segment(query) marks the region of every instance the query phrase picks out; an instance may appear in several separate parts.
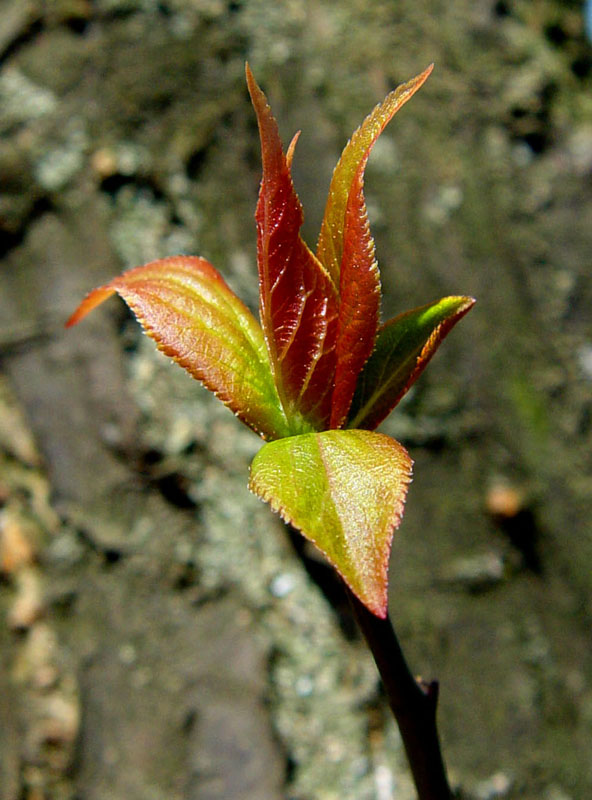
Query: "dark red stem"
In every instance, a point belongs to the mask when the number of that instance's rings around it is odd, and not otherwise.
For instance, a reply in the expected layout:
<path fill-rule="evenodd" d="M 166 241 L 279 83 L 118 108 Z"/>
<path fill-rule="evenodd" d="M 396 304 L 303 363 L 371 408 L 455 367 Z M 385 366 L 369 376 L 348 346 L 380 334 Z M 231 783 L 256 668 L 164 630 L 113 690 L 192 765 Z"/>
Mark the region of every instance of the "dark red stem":
<path fill-rule="evenodd" d="M 449 786 L 440 747 L 436 723 L 436 713 L 438 697 L 438 684 L 435 680 L 427 685 L 415 679 L 409 670 L 390 619 L 380 619 L 370 612 L 352 593 L 347 590 L 359 626 L 369 646 L 379 671 L 393 713 L 399 728 L 417 791 L 419 800 L 452 800 L 453 796 Z"/>

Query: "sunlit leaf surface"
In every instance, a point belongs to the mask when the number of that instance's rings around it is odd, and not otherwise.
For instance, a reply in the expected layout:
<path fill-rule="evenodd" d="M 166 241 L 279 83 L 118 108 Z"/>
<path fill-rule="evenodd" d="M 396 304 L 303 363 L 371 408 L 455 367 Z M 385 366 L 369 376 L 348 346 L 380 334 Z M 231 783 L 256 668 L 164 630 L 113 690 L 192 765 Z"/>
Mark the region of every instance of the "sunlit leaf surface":
<path fill-rule="evenodd" d="M 373 429 L 388 415 L 419 376 L 449 331 L 470 309 L 475 302 L 472 297 L 446 297 L 436 302 L 404 313 L 392 319 L 379 329 L 375 349 L 360 375 L 350 411 L 347 427 Z"/>
<path fill-rule="evenodd" d="M 339 290 L 340 302 L 336 352 L 337 357 L 330 425 L 333 429 L 340 427 L 345 421 L 355 389 L 357 376 L 372 352 L 379 318 L 380 294 L 380 277 L 375 258 L 374 243 L 369 230 L 363 187 L 365 169 L 372 147 L 392 117 L 426 80 L 431 71 L 431 65 L 420 75 L 391 92 L 382 104 L 378 105 L 357 130 L 344 150 L 333 175 L 318 244 L 317 255 L 332 277 Z"/>
<path fill-rule="evenodd" d="M 283 151 L 277 125 L 265 98 L 247 66 L 247 82 L 259 124 L 262 152 L 263 174 L 256 213 L 261 321 L 279 393 L 289 416 L 299 413 L 308 418 L 317 427 L 324 427 L 329 419 L 335 360 L 335 342 L 337 327 L 337 292 L 328 274 L 299 235 L 304 215 L 293 186 L 290 169 L 296 139 L 291 143 L 287 158 Z"/>
<path fill-rule="evenodd" d="M 91 291 L 67 323 L 72 326 L 116 291 L 127 303 L 149 336 L 155 340 L 160 350 L 170 356 L 220 398 L 241 420 L 266 438 L 273 439 L 293 433 L 286 420 L 273 381 L 268 356 L 260 326 L 249 310 L 236 296 L 213 267 L 204 258 L 177 256 L 158 260 L 126 272 L 106 285 Z"/>
<path fill-rule="evenodd" d="M 336 286 L 340 286 L 340 273 L 345 240 L 347 236 L 345 224 L 346 211 L 356 175 L 363 172 L 372 146 L 393 116 L 413 95 L 423 84 L 434 68 L 431 64 L 424 72 L 398 87 L 386 97 L 384 101 L 376 107 L 355 132 L 344 149 L 333 174 L 317 249 L 317 255 L 333 279 Z"/>
<path fill-rule="evenodd" d="M 264 445 L 252 462 L 250 488 L 324 553 L 351 589 L 371 611 L 382 618 L 386 617 L 388 566 L 393 530 L 400 522 L 411 471 L 412 463 L 405 449 L 393 439 L 385 435 L 362 430 L 340 430 L 308 434 L 286 438 Z"/>

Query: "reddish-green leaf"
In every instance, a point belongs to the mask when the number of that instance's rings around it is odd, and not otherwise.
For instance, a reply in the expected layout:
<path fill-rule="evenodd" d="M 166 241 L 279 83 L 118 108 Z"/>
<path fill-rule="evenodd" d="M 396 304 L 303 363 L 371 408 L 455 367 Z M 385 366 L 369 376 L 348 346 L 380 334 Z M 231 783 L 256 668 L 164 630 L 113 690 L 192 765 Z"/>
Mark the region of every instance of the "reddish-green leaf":
<path fill-rule="evenodd" d="M 380 295 L 380 279 L 375 257 L 374 243 L 369 230 L 363 189 L 365 168 L 373 145 L 396 112 L 422 85 L 432 70 L 431 65 L 420 75 L 390 93 L 382 104 L 378 105 L 353 135 L 343 152 L 333 175 L 318 244 L 317 255 L 332 277 L 340 292 L 340 305 L 336 351 L 337 360 L 331 414 L 331 427 L 340 427 L 345 420 L 352 400 L 358 375 L 373 350 L 379 315 Z"/>
<path fill-rule="evenodd" d="M 385 435 L 362 430 L 334 430 L 285 438 L 265 445 L 252 462 L 250 488 L 288 522 L 297 528 L 323 552 L 358 598 L 377 616 L 384 618 L 387 612 L 388 565 L 393 531 L 400 524 L 411 471 L 412 463 L 405 449 L 393 439 Z"/>
<path fill-rule="evenodd" d="M 347 427 L 373 430 L 388 415 L 419 376 L 437 349 L 442 340 L 457 322 L 468 312 L 475 302 L 472 297 L 446 297 L 434 303 L 403 313 L 381 326 L 377 336 L 375 349 L 359 377 L 349 415 Z"/>
<path fill-rule="evenodd" d="M 364 160 L 354 178 L 346 211 L 344 243 L 340 277 L 340 298 L 336 350 L 336 365 L 331 407 L 330 428 L 340 428 L 345 420 L 351 403 L 359 373 L 372 352 L 378 324 L 381 291 L 379 273 L 374 254 L 374 243 L 369 229 L 363 192 L 363 176 Z"/>
<path fill-rule="evenodd" d="M 128 271 L 107 284 L 92 291 L 73 314 L 67 324 L 74 325 L 115 291 L 125 300 L 142 325 L 146 333 L 155 340 L 159 349 L 171 357 L 218 396 L 247 425 L 266 438 L 275 439 L 299 431 L 289 428 L 274 384 L 266 348 L 260 326 L 246 306 L 239 300 L 212 265 L 200 257 L 177 256 L 158 260 Z"/>
<path fill-rule="evenodd" d="M 289 417 L 303 415 L 316 427 L 323 427 L 328 422 L 335 362 L 335 342 L 337 323 L 337 293 L 329 275 L 301 238 L 299 233 L 303 218 L 302 209 L 293 186 L 290 169 L 295 143 L 294 138 L 286 156 L 283 151 L 277 125 L 265 98 L 247 66 L 247 82 L 258 121 L 262 148 L 263 174 L 256 214 L 257 223 L 261 321 L 279 394 Z"/>
<path fill-rule="evenodd" d="M 374 109 L 352 136 L 345 148 L 334 171 L 318 243 L 317 256 L 332 277 L 336 286 L 340 286 L 340 275 L 344 246 L 347 238 L 345 222 L 346 211 L 356 176 L 362 176 L 371 148 L 385 127 L 399 109 L 423 84 L 434 68 L 431 64 L 425 71 L 408 82 L 401 85 L 388 95 L 385 100 Z"/>

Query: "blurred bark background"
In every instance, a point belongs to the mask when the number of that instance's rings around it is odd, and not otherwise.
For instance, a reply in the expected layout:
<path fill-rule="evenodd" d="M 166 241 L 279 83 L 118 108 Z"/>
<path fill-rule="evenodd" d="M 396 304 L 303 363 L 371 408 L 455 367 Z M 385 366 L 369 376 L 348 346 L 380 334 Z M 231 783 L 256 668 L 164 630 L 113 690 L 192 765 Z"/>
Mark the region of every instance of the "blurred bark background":
<path fill-rule="evenodd" d="M 168 254 L 186 251 L 208 257 L 252 308 L 256 305 L 254 209 L 260 172 L 257 132 L 244 84 L 244 61 L 249 60 L 278 117 L 285 143 L 302 128 L 294 163 L 295 182 L 306 211 L 305 238 L 314 246 L 332 169 L 348 136 L 386 92 L 435 61 L 434 75 L 379 140 L 367 171 L 367 199 L 383 277 L 385 317 L 447 294 L 473 294 L 479 302 L 383 429 L 407 445 L 416 463 L 406 516 L 393 547 L 390 609 L 415 672 L 441 681 L 440 725 L 452 780 L 468 797 L 579 800 L 592 792 L 592 533 L 590 529 L 592 416 L 592 46 L 585 38 L 581 3 L 555 0 L 341 0 L 1 0 L 0 5 L 0 506 L 0 800 L 276 800 L 404 800 L 412 796 L 401 747 L 377 687 L 374 668 L 353 631 L 336 582 L 308 548 L 295 547 L 279 521 L 246 490 L 248 464 L 260 443 L 201 388 L 157 353 L 115 300 L 70 332 L 62 324 L 84 293 L 127 267 Z"/>

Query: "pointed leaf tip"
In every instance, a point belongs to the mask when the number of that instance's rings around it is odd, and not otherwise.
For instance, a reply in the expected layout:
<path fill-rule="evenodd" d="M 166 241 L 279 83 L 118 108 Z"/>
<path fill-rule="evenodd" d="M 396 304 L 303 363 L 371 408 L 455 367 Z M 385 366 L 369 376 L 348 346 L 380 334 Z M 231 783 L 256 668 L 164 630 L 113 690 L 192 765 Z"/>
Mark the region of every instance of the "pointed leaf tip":
<path fill-rule="evenodd" d="M 290 169 L 298 134 L 293 138 L 285 156 L 276 123 L 266 98 L 247 65 L 246 71 L 248 87 L 258 122 L 262 153 L 263 173 L 256 212 L 257 232 L 257 250 L 260 296 L 260 318 L 278 391 L 288 417 L 305 419 L 309 429 L 325 427 L 328 422 L 335 360 L 335 340 L 337 324 L 337 294 L 330 277 L 299 235 L 304 215 L 293 185 Z"/>
<path fill-rule="evenodd" d="M 317 256 L 332 277 L 336 286 L 340 285 L 340 277 L 345 240 L 346 211 L 353 185 L 356 180 L 362 184 L 365 167 L 372 148 L 380 135 L 396 113 L 426 81 L 433 69 L 432 63 L 420 74 L 399 86 L 387 95 L 384 101 L 376 106 L 354 133 L 343 151 L 333 174 L 317 247 Z"/>
<path fill-rule="evenodd" d="M 77 324 L 83 319 L 95 308 L 103 302 L 109 297 L 115 293 L 115 289 L 108 285 L 94 289 L 87 295 L 77 308 L 66 321 L 65 325 L 66 329 Z"/>
<path fill-rule="evenodd" d="M 322 551 L 357 597 L 377 616 L 384 618 L 387 612 L 388 588 L 388 565 L 393 532 L 401 522 L 407 489 L 411 476 L 412 461 L 403 446 L 386 435 L 360 430 L 333 430 L 291 437 L 267 444 L 256 455 L 251 467 L 250 489 L 254 492 Z"/>
<path fill-rule="evenodd" d="M 363 187 L 365 170 L 372 148 L 385 127 L 400 108 L 423 84 L 432 70 L 432 65 L 421 74 L 394 90 L 365 119 L 345 147 L 333 174 L 316 254 L 339 288 L 340 302 L 336 350 L 336 371 L 332 397 L 330 427 L 340 428 L 346 419 L 354 393 L 358 375 L 373 351 L 378 323 L 381 292 L 379 270 L 376 262 L 374 241 L 370 233 Z"/>
<path fill-rule="evenodd" d="M 67 323 L 73 325 L 109 296 L 116 292 L 123 298 L 135 314 L 145 331 L 156 343 L 159 349 L 172 358 L 215 394 L 246 424 L 266 439 L 289 435 L 290 431 L 276 391 L 260 326 L 248 309 L 232 291 L 212 265 L 200 257 L 174 256 L 155 261 L 128 271 L 88 295 Z"/>
<path fill-rule="evenodd" d="M 421 374 L 445 337 L 454 326 L 474 306 L 475 298 L 464 296 L 451 296 L 404 313 L 390 320 L 379 329 L 374 351 L 359 376 L 347 423 L 348 427 L 373 430 L 386 418 Z"/>

